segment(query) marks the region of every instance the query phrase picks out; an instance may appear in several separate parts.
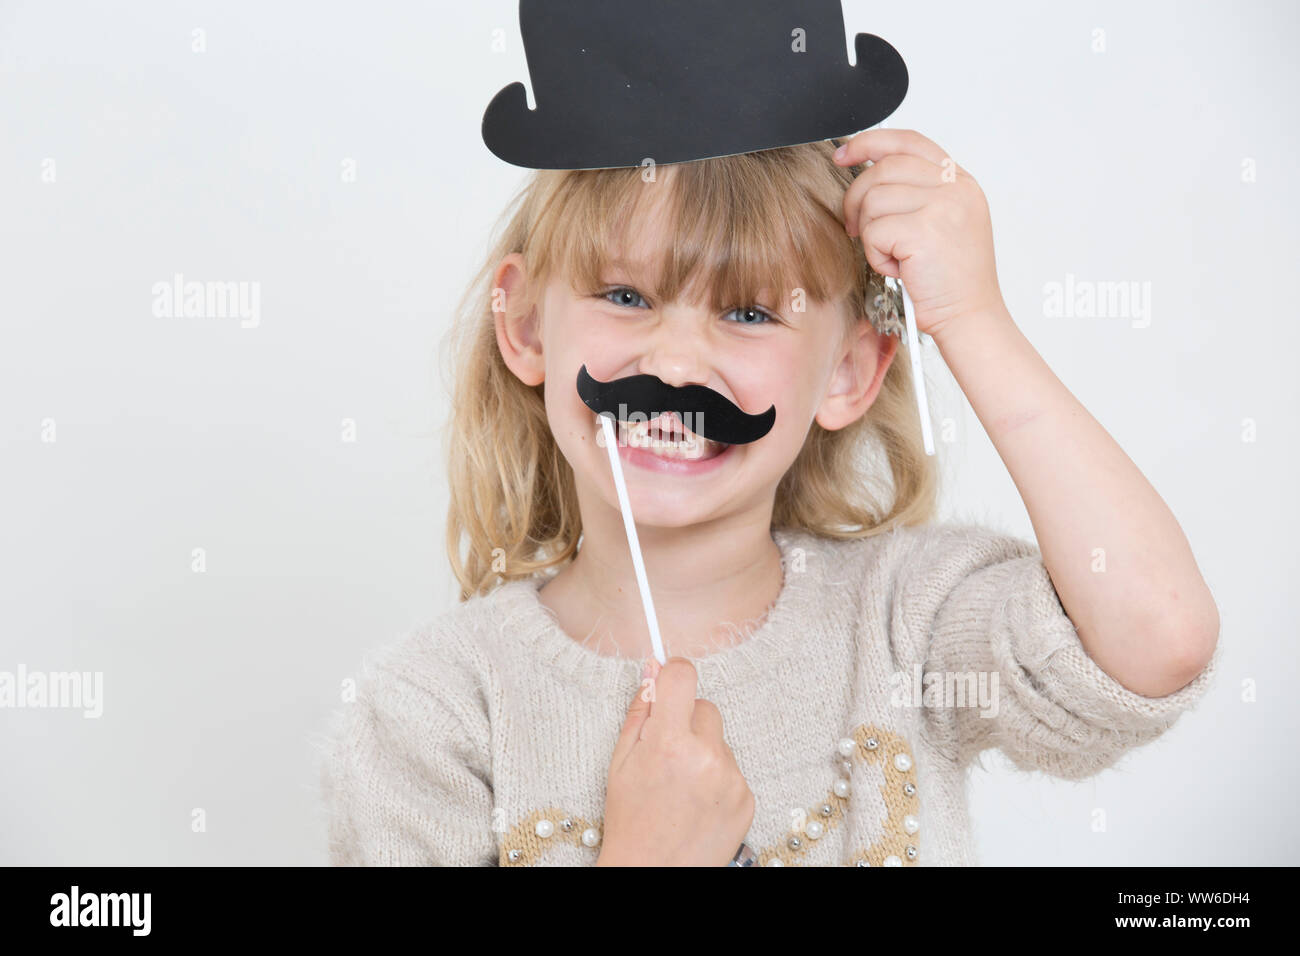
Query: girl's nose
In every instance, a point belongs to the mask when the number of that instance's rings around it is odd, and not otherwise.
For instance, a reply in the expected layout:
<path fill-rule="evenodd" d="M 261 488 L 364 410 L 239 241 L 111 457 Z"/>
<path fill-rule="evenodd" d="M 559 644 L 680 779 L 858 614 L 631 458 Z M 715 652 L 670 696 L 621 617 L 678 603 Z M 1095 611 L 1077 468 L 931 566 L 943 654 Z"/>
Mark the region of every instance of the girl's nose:
<path fill-rule="evenodd" d="M 710 374 L 707 366 L 695 360 L 683 357 L 656 357 L 649 357 L 640 364 L 637 371 L 654 375 L 668 385 L 675 387 L 697 384 L 710 387 Z"/>
<path fill-rule="evenodd" d="M 665 322 L 655 331 L 653 340 L 647 343 L 647 351 L 637 371 L 654 375 L 669 385 L 678 387 L 690 384 L 708 385 L 711 377 L 710 346 L 706 336 L 701 333 L 689 322 Z"/>

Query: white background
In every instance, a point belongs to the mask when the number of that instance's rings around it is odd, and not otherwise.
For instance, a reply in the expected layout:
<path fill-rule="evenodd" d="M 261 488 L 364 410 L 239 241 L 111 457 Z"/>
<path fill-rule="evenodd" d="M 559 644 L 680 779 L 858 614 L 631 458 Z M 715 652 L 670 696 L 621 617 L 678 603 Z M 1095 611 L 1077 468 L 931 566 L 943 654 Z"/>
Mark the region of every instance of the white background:
<path fill-rule="evenodd" d="M 103 718 L 62 710 L 0 710 L 0 862 L 42 864 L 324 863 L 326 845 L 311 743 L 366 651 L 435 616 L 456 599 L 443 547 L 446 493 L 439 443 L 444 403 L 438 345 L 498 213 L 525 173 L 494 158 L 480 141 L 481 112 L 496 90 L 527 75 L 514 2 L 378 3 L 0 3 L 0 669 L 103 671 Z M 1294 285 L 1297 259 L 1296 6 L 1291 3 L 845 3 L 847 27 L 887 37 L 909 64 L 911 89 L 888 125 L 921 129 L 975 176 L 991 203 L 1003 296 L 1035 347 L 1151 480 L 1179 518 L 1222 611 L 1223 668 L 1215 689 L 1166 736 L 1099 776 L 1076 785 L 1012 771 L 999 753 L 972 775 L 972 813 L 984 864 L 1297 864 L 1296 399 Z M 1032 538 L 1028 517 L 1008 473 L 934 350 L 927 352 L 934 420 L 954 419 L 956 441 L 940 446 L 946 479 L 943 513 Z M 261 322 L 154 317 L 151 287 L 180 271 L 189 279 L 261 283 Z M 1075 280 L 1150 282 L 1153 315 L 1147 329 L 1121 318 L 1047 318 L 1043 288 Z M 743 76 L 760 65 L 741 57 L 717 67 Z M 340 441 L 341 419 L 357 420 L 358 441 Z M 191 550 L 206 548 L 207 573 L 191 572 Z M 207 811 L 206 833 L 190 831 L 193 808 Z M 57 442 L 40 441 L 44 420 L 56 422 Z M 207 52 L 192 52 L 193 30 L 205 30 Z M 491 52 L 493 30 L 504 30 L 507 52 Z"/>

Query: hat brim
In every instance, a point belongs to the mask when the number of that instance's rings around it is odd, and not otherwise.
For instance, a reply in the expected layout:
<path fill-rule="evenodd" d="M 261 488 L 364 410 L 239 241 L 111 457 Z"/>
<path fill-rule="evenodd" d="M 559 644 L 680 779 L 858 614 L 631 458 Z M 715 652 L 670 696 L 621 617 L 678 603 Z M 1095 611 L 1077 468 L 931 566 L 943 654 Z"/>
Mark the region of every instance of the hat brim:
<path fill-rule="evenodd" d="M 791 146 L 848 136 L 876 125 L 893 113 L 908 92 L 908 72 L 902 57 L 885 39 L 861 32 L 855 36 L 856 65 L 823 63 L 813 83 L 806 71 L 787 66 L 788 76 L 763 76 L 768 92 L 747 98 L 745 84 L 737 84 L 736 94 L 712 99 L 702 96 L 698 82 L 685 73 L 665 72 L 650 90 L 592 89 L 584 91 L 585 102 L 563 105 L 539 103 L 537 110 L 528 109 L 524 84 L 514 82 L 500 91 L 487 106 L 482 123 L 482 138 L 493 154 L 511 165 L 534 169 L 596 169 L 679 163 Z"/>

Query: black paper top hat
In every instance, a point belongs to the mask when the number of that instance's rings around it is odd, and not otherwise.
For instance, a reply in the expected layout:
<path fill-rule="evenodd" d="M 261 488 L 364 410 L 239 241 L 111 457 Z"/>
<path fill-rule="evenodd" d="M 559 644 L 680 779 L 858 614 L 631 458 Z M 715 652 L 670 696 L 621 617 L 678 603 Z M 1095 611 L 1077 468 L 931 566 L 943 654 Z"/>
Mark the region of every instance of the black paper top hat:
<path fill-rule="evenodd" d="M 496 94 L 483 115 L 482 136 L 490 151 L 510 164 L 533 169 L 591 169 L 685 162 L 844 137 L 871 127 L 890 115 L 905 98 L 909 75 L 900 54 L 882 38 L 861 32 L 855 37 L 856 65 L 849 65 L 841 0 L 520 0 L 520 25 L 537 109 L 528 110 L 524 84 L 514 82 Z"/>

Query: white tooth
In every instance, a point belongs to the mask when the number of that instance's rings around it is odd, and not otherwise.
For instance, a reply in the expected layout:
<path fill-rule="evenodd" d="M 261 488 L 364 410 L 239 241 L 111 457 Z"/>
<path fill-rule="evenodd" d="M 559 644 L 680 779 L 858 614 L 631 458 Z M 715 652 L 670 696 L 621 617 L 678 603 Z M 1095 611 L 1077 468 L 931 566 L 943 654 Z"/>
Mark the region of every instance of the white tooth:
<path fill-rule="evenodd" d="M 690 459 L 701 458 L 716 449 L 716 443 L 693 434 L 687 435 L 674 432 L 677 437 L 669 439 L 651 437 L 651 422 L 640 420 L 633 424 L 620 422 L 624 440 L 630 445 L 647 450 L 667 458 L 680 459 Z M 662 435 L 667 429 L 661 429 Z"/>

